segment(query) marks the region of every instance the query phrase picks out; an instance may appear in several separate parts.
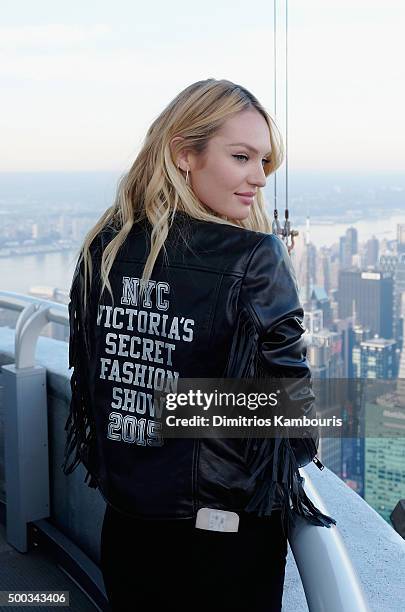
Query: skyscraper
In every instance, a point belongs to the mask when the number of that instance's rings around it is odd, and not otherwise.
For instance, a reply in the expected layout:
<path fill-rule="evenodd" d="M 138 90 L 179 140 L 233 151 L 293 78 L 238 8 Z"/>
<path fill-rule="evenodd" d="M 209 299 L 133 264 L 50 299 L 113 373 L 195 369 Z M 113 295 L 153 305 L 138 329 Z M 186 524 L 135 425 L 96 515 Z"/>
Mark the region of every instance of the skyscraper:
<path fill-rule="evenodd" d="M 349 227 L 346 231 L 346 246 L 347 252 L 351 255 L 357 254 L 358 250 L 358 234 L 357 230 L 353 227 Z"/>
<path fill-rule="evenodd" d="M 373 235 L 366 243 L 364 257 L 364 263 L 366 267 L 375 267 L 378 261 L 379 247 L 379 243 L 378 239 Z"/>
<path fill-rule="evenodd" d="M 340 270 L 338 278 L 338 290 L 337 294 L 338 302 L 338 315 L 339 319 L 344 319 L 353 315 L 353 304 L 357 301 L 360 290 L 361 272 L 358 268 L 352 268 L 350 269 L 346 269 Z"/>
<path fill-rule="evenodd" d="M 396 345 L 395 341 L 379 337 L 375 337 L 368 340 L 362 341 L 359 346 L 353 347 L 353 355 L 354 375 L 356 378 L 381 379 L 392 379 L 396 377 L 396 355 L 395 351 Z"/>
<path fill-rule="evenodd" d="M 401 253 L 397 255 L 389 254 L 381 255 L 379 262 L 379 269 L 385 272 L 390 272 L 393 278 L 393 337 L 397 342 L 400 349 L 402 346 L 403 325 L 402 308 L 402 297 L 405 292 L 405 253 Z"/>
<path fill-rule="evenodd" d="M 361 272 L 360 291 L 356 305 L 360 324 L 370 329 L 371 333 L 389 339 L 393 337 L 393 281 L 392 277 L 389 273 L 377 272 Z"/>
<path fill-rule="evenodd" d="M 397 340 L 398 346 L 401 349 L 403 345 L 403 331 L 404 325 L 405 303 L 405 253 L 400 253 L 399 255 L 394 277 L 394 293 L 393 316 L 393 337 Z"/>
<path fill-rule="evenodd" d="M 405 253 L 405 224 L 397 224 L 397 252 L 398 254 Z"/>
<path fill-rule="evenodd" d="M 402 433 L 405 417 L 405 391 L 404 387 L 405 367 L 405 352 L 402 352 L 399 377 L 396 389 L 392 390 L 391 384 L 386 385 L 387 392 L 378 396 L 374 402 L 366 402 L 366 430 L 365 445 L 366 455 L 365 499 L 388 523 L 391 513 L 400 499 L 405 499 L 405 473 L 404 469 L 405 449 L 405 440 Z"/>
<path fill-rule="evenodd" d="M 338 312 L 339 318 L 343 319 L 352 315 L 354 306 L 356 311 L 357 323 L 370 329 L 371 333 L 388 339 L 393 337 L 393 280 L 391 274 L 387 272 L 375 271 L 362 272 L 358 269 L 340 270 L 339 278 L 338 299 L 339 307 Z"/>

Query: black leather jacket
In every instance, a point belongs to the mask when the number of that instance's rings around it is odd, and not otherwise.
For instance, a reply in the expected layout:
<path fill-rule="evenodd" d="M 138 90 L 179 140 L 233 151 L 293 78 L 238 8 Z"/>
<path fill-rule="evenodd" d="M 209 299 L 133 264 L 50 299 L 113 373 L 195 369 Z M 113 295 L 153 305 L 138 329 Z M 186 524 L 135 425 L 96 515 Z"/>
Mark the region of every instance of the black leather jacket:
<path fill-rule="evenodd" d="M 148 298 L 140 305 L 137 300 L 138 283 L 150 246 L 150 226 L 146 220 L 133 226 L 113 265 L 109 278 L 114 296 L 114 307 L 107 289 L 99 303 L 101 253 L 114 235 L 112 228 L 103 230 L 91 246 L 94 276 L 86 317 L 79 302 L 83 294 L 83 271 L 79 261 L 73 280 L 69 307 L 71 327 L 69 358 L 73 368 L 71 412 L 66 427 L 68 433 L 63 470 L 68 475 L 81 461 L 88 470 L 86 479 L 90 487 L 97 487 L 107 502 L 129 515 L 151 518 L 193 518 L 201 507 L 238 511 L 244 510 L 267 516 L 275 508 L 280 508 L 293 520 L 293 513 L 299 513 L 315 524 L 328 526 L 334 521 L 315 508 L 305 494 L 298 469 L 311 461 L 317 453 L 318 437 L 284 440 L 274 450 L 274 440 L 250 443 L 250 457 L 261 451 L 263 461 L 258 465 L 246 462 L 246 439 L 166 439 L 160 447 L 158 438 L 159 422 L 153 412 L 153 388 L 159 388 L 177 378 L 251 377 L 257 375 L 276 376 L 311 377 L 306 357 L 302 309 L 298 296 L 296 279 L 286 247 L 277 236 L 217 223 L 198 221 L 178 211 L 166 242 L 166 253 L 160 251 L 152 276 Z M 314 397 L 309 383 L 301 403 L 303 413 L 312 414 Z M 271 470 L 278 461 L 276 478 Z M 67 461 L 75 451 L 73 462 Z"/>

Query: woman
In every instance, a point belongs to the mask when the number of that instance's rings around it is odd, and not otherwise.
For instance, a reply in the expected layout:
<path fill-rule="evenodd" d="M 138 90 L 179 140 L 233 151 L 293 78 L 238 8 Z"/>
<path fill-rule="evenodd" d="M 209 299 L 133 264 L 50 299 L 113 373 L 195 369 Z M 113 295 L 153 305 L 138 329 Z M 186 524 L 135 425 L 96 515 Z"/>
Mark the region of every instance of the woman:
<path fill-rule="evenodd" d="M 304 340 L 303 313 L 298 297 L 295 277 L 284 242 L 272 234 L 262 193 L 267 177 L 279 167 L 283 160 L 282 140 L 270 115 L 249 91 L 226 80 L 207 79 L 190 85 L 175 98 L 151 125 L 140 153 L 119 186 L 116 200 L 86 237 L 72 283 L 70 308 L 70 357 L 72 396 L 64 469 L 67 475 L 81 462 L 86 466 L 88 486 L 99 489 L 107 503 L 101 538 L 101 567 L 112 610 L 146 610 L 160 604 L 168 610 L 281 610 L 288 533 L 297 513 L 315 525 L 328 526 L 336 522 L 316 509 L 303 491 L 298 467 L 309 463 L 316 454 L 318 437 L 262 439 L 258 438 L 166 438 L 162 434 L 162 407 L 154 391 L 174 392 L 180 378 L 222 378 L 292 377 L 311 383 Z M 303 413 L 312 412 L 314 397 L 308 383 L 304 391 L 290 397 Z"/>

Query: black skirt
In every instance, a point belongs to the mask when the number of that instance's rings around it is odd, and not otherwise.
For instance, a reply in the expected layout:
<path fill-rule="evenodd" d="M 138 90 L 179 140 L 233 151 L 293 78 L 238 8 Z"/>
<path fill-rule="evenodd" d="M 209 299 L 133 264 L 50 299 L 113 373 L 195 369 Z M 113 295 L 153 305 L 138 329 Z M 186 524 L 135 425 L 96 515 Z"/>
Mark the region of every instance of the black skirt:
<path fill-rule="evenodd" d="M 149 611 L 157 608 L 165 611 L 188 612 L 279 612 L 281 608 L 287 550 L 287 540 L 283 533 L 279 509 L 274 511 L 270 517 L 257 517 L 240 512 L 239 531 L 234 533 L 209 531 L 195 528 L 195 519 L 152 520 L 132 518 L 122 514 L 107 505 L 101 535 L 101 568 L 108 597 L 113 612 L 128 612 Z"/>

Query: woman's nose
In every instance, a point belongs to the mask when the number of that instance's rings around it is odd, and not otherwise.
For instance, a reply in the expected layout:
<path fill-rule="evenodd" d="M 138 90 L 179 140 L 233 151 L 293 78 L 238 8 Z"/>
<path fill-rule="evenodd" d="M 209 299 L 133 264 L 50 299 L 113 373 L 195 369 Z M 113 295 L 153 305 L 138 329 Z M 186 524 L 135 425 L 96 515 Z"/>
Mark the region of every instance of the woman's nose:
<path fill-rule="evenodd" d="M 259 169 L 258 170 L 258 171 L 252 175 L 249 182 L 252 184 L 256 185 L 260 188 L 265 186 L 267 178 L 264 172 L 263 168 Z"/>

